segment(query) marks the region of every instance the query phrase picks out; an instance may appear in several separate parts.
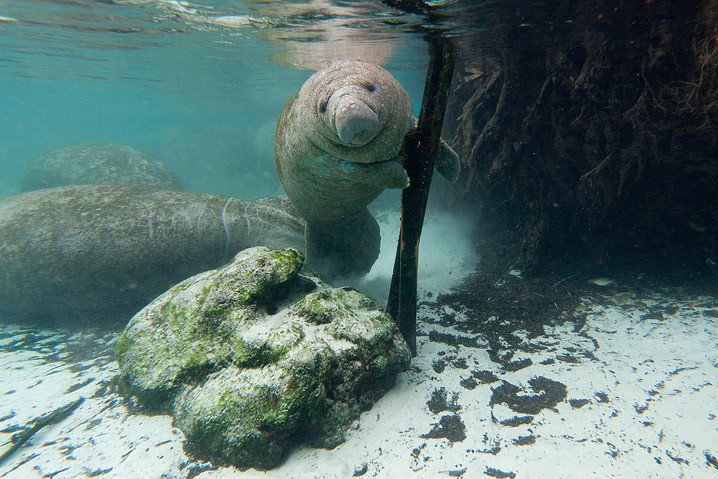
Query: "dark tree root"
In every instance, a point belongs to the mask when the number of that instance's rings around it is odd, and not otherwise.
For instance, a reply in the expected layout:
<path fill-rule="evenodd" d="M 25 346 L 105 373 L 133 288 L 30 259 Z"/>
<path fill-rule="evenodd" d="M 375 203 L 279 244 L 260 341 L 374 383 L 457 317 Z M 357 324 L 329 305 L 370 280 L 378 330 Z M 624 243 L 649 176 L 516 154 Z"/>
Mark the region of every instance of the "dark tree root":
<path fill-rule="evenodd" d="M 466 165 L 462 178 L 464 193 L 489 241 L 503 243 L 492 252 L 511 246 L 505 257 L 506 266 L 537 272 L 568 262 L 596 269 L 634 259 L 637 264 L 647 264 L 636 252 L 646 252 L 656 264 L 669 269 L 689 268 L 714 275 L 718 243 L 718 91 L 718 0 L 704 0 L 680 7 L 668 1 L 617 3 L 584 1 L 554 3 L 547 11 L 516 1 L 486 12 L 481 24 L 496 26 L 460 40 L 458 65 L 448 109 L 446 131 L 453 132 L 452 143 Z"/>

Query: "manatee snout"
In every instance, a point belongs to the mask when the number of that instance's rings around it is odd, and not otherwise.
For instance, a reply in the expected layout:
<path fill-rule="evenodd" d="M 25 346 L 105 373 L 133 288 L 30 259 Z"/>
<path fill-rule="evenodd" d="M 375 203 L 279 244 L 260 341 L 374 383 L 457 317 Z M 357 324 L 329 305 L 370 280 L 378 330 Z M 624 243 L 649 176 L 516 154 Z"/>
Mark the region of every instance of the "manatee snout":
<path fill-rule="evenodd" d="M 382 127 L 378 115 L 370 105 L 360 98 L 350 93 L 346 93 L 332 98 L 329 103 L 335 103 L 335 105 L 331 105 L 334 109 L 334 122 L 337 134 L 342 144 L 350 146 L 362 146 L 368 143 L 378 134 Z"/>

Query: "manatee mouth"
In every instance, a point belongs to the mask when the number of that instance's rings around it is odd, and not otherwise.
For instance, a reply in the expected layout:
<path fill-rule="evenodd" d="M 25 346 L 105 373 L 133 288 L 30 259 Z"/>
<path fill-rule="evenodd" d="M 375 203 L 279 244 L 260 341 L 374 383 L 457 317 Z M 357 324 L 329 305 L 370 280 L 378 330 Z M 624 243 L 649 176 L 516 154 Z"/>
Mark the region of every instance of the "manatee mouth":
<path fill-rule="evenodd" d="M 337 134 L 342 144 L 349 146 L 362 146 L 368 143 L 379 133 L 381 126 L 378 114 L 367 103 L 351 94 L 344 94 L 338 98 L 334 112 L 334 123 Z"/>

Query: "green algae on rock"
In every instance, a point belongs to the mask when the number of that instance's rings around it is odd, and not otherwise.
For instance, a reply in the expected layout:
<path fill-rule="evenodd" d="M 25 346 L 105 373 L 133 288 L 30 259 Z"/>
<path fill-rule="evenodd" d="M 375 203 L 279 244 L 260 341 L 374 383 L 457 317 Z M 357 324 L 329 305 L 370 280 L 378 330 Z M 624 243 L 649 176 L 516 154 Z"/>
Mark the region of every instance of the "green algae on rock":
<path fill-rule="evenodd" d="M 347 428 L 393 385 L 396 375 L 408 367 L 411 355 L 394 322 L 373 300 L 349 288 L 331 288 L 316 278 L 302 275 L 303 256 L 294 249 L 274 250 L 262 246 L 241 251 L 232 262 L 221 268 L 196 275 L 171 288 L 132 318 L 116 347 L 124 386 L 145 405 L 164 408 L 172 413 L 176 425 L 185 432 L 194 449 L 242 468 L 270 468 L 279 464 L 293 443 L 304 439 L 319 447 L 333 447 L 344 441 Z"/>

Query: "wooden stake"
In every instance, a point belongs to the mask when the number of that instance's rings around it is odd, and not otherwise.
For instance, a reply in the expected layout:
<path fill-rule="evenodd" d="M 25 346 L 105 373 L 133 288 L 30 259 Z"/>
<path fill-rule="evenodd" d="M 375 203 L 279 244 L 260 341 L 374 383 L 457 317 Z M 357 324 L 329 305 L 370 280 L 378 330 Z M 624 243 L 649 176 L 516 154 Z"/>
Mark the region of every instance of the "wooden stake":
<path fill-rule="evenodd" d="M 397 321 L 400 330 L 415 357 L 416 355 L 416 325 L 418 270 L 418 253 L 420 239 L 443 121 L 455 58 L 455 50 L 450 40 L 433 34 L 429 39 L 429 63 L 420 114 L 416 130 L 410 132 L 405 136 L 403 148 L 403 165 L 410 179 L 410 186 L 402 191 L 402 211 L 400 235 L 387 307 L 387 312 Z"/>

